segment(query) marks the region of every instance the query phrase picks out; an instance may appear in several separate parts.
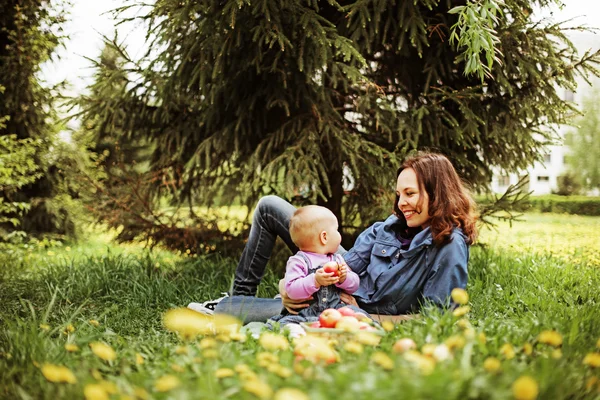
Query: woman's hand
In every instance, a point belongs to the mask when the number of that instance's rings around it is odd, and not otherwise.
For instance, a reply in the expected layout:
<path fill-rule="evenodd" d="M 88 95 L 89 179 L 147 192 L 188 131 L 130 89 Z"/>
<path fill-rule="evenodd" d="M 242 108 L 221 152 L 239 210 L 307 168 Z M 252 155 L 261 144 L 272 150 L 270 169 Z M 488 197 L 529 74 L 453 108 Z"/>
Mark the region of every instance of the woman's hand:
<path fill-rule="evenodd" d="M 300 311 L 305 308 L 309 307 L 309 301 L 313 299 L 313 296 L 306 299 L 294 300 L 290 298 L 285 290 L 284 285 L 284 279 L 279 280 L 279 292 L 282 297 L 282 301 L 283 305 L 290 314 L 296 315 Z"/>
<path fill-rule="evenodd" d="M 345 292 L 341 292 L 340 295 L 341 301 L 348 305 L 350 305 L 358 307 L 358 305 L 354 297 L 351 295 Z"/>

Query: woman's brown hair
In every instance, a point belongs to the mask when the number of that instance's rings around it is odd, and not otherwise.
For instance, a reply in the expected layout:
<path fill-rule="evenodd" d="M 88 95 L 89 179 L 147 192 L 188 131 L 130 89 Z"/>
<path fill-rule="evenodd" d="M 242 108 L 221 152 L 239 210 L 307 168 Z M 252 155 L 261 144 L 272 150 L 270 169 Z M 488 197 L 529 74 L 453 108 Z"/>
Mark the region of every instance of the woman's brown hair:
<path fill-rule="evenodd" d="M 444 155 L 426 152 L 420 152 L 415 155 L 408 157 L 398 169 L 397 178 L 404 169 L 410 168 L 415 171 L 420 192 L 426 191 L 429 197 L 429 220 L 434 242 L 438 246 L 448 242 L 452 231 L 455 227 L 459 227 L 465 235 L 467 244 L 471 244 L 476 240 L 477 234 L 476 221 L 477 217 L 475 204 L 469 192 L 461 180 L 452 164 Z M 394 206 L 395 215 L 406 223 L 404 216 L 398 207 L 399 198 L 397 195 Z M 423 199 L 421 195 L 419 206 Z"/>

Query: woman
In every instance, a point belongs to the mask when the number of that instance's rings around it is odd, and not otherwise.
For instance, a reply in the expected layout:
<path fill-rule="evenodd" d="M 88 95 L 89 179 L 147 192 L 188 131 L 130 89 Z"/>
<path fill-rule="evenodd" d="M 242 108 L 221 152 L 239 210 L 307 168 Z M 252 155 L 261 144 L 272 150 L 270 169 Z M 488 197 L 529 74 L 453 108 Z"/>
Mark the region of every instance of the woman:
<path fill-rule="evenodd" d="M 442 307 L 449 305 L 451 289 L 467 287 L 469 248 L 477 236 L 474 203 L 449 160 L 443 155 L 432 153 L 419 153 L 406 159 L 398 171 L 394 213 L 384 221 L 375 223 L 359 235 L 353 247 L 347 252 L 340 250 L 347 264 L 360 278 L 360 286 L 353 296 L 344 293 L 341 300 L 376 315 L 400 315 L 419 311 L 423 304 L 429 302 Z M 274 195 L 261 198 L 255 211 L 250 235 L 237 268 L 231 296 L 201 304 L 191 303 L 188 307 L 204 313 L 225 313 L 238 316 L 246 322 L 263 321 L 280 313 L 282 304 L 292 313 L 308 306 L 307 300 L 291 301 L 280 283 L 281 299 L 262 299 L 254 297 L 278 235 L 294 253 L 298 250 L 291 240 L 289 233 L 289 221 L 296 208 Z"/>

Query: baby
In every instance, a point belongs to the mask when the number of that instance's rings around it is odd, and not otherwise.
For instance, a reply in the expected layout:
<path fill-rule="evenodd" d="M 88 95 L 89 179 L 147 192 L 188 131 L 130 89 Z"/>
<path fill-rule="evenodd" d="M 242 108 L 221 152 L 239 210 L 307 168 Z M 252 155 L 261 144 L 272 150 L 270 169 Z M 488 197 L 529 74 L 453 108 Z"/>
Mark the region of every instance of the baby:
<path fill-rule="evenodd" d="M 338 230 L 338 221 L 334 214 L 326 208 L 313 205 L 297 209 L 290 221 L 289 229 L 292 240 L 300 250 L 288 260 L 286 267 L 285 281 L 285 289 L 290 299 L 299 300 L 314 297 L 309 306 L 301 311 L 297 315 L 283 314 L 270 319 L 286 327 L 294 337 L 305 333 L 298 323 L 316 321 L 323 310 L 330 308 L 350 307 L 342 303 L 339 295 L 342 290 L 350 294 L 354 293 L 359 288 L 359 278 L 357 274 L 348 268 L 342 257 L 336 253 L 341 242 L 341 236 Z M 332 261 L 336 261 L 339 267 L 337 277 L 335 272 L 326 272 L 322 265 Z M 350 308 L 357 312 L 367 313 L 354 306 Z"/>

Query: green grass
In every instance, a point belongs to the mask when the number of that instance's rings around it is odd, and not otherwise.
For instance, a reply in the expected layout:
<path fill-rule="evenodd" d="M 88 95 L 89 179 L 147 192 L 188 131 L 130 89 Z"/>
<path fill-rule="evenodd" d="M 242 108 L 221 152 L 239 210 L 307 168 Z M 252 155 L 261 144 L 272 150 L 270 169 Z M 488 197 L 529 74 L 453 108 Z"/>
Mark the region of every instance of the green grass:
<path fill-rule="evenodd" d="M 161 251 L 149 252 L 137 246 L 115 247 L 102 241 L 81 246 L 35 249 L 3 256 L 6 261 L 0 273 L 0 398 L 13 399 L 27 398 L 70 399 L 83 398 L 84 387 L 102 378 L 116 385 L 118 392 L 112 398 L 129 395 L 142 388 L 150 398 L 227 398 L 254 399 L 258 397 L 243 389 L 243 379 L 238 375 L 218 380 L 213 373 L 219 368 L 232 368 L 242 363 L 247 365 L 274 390 L 284 387 L 298 387 L 313 399 L 346 398 L 390 399 L 394 397 L 432 399 L 512 399 L 511 385 L 520 375 L 529 375 L 539 383 L 539 399 L 600 399 L 600 385 L 586 389 L 586 384 L 592 376 L 600 377 L 599 370 L 582 364 L 585 355 L 594 351 L 600 335 L 600 271 L 597 262 L 600 218 L 531 214 L 511 229 L 503 224 L 498 231 L 482 232 L 482 241 L 488 246 L 472 248 L 468 291 L 472 310 L 467 318 L 472 329 L 464 330 L 456 317 L 431 311 L 421 318 L 395 326 L 376 348 L 365 346 L 363 354 L 352 354 L 338 344 L 339 362 L 329 365 L 311 365 L 306 361 L 295 363 L 292 351 L 279 351 L 279 365 L 296 371 L 286 379 L 258 365 L 256 354 L 265 350 L 251 337 L 245 342 L 220 343 L 215 359 L 195 342 L 187 345 L 188 354 L 177 354 L 182 342 L 162 326 L 162 313 L 166 310 L 218 295 L 230 286 L 236 260 L 215 254 L 193 257 Z M 466 347 L 455 351 L 452 359 L 438 362 L 432 373 L 426 374 L 404 357 L 391 351 L 394 342 L 401 337 L 413 337 L 420 349 L 427 343 L 439 344 L 451 336 L 466 337 Z M 44 378 L 39 367 L 43 362 L 67 366 L 77 377 L 77 384 L 51 383 Z M 553 347 L 535 342 L 543 330 L 556 330 L 562 335 L 561 358 L 553 358 Z M 88 344 L 94 341 L 109 343 L 118 352 L 116 361 L 106 362 L 93 355 Z M 182 385 L 166 394 L 154 390 L 155 380 L 166 374 L 177 375 Z M 258 292 L 262 296 L 274 296 L 277 277 L 270 269 Z M 389 354 L 394 362 L 393 370 L 384 370 L 370 359 L 377 350 Z M 491 356 L 501 359 L 501 371 L 494 374 L 484 371 L 483 361 Z M 506 359 L 500 350 L 508 342 L 517 350 L 514 358 Z M 64 348 L 65 343 L 76 343 L 81 350 L 70 354 Z M 525 343 L 533 345 L 533 354 L 527 356 L 522 349 Z M 136 353 L 144 357 L 144 364 L 136 365 Z M 67 334 L 63 331 L 71 323 L 76 331 Z M 47 332 L 39 327 L 46 323 L 50 328 Z M 89 320 L 98 320 L 99 326 L 92 325 Z M 488 339 L 480 341 L 481 332 Z"/>

